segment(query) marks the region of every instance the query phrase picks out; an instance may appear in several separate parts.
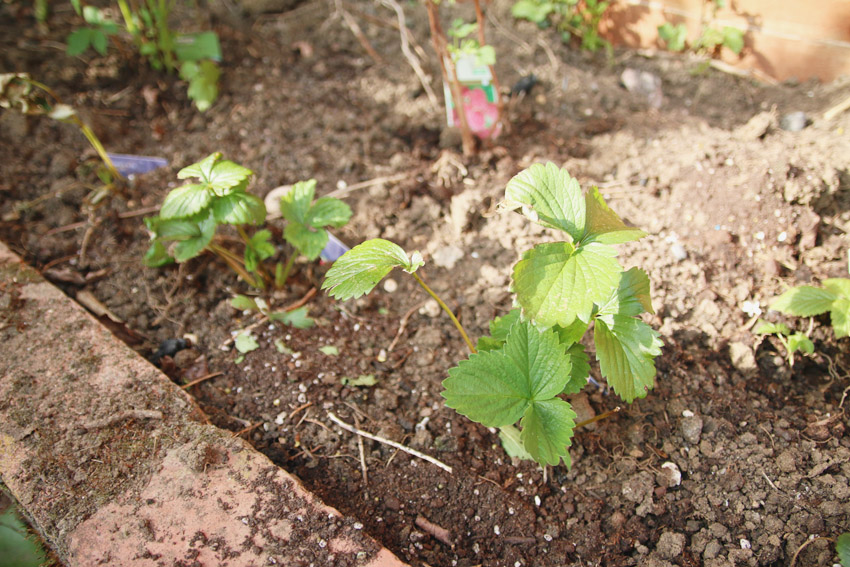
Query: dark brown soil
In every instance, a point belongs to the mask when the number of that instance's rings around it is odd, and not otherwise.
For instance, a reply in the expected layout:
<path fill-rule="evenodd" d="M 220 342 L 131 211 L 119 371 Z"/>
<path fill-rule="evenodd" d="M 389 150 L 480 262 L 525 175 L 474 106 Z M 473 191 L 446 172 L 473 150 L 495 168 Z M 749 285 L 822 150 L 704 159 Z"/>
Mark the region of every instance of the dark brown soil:
<path fill-rule="evenodd" d="M 88 291 L 120 321 L 111 328 L 147 357 L 166 339 L 191 334 L 193 345 L 162 364 L 179 383 L 221 372 L 191 389 L 214 423 L 242 434 L 334 507 L 362 522 L 366 531 L 412 565 L 449 566 L 671 565 L 788 565 L 808 537 L 828 538 L 850 529 L 850 455 L 844 399 L 850 380 L 848 340 L 835 341 L 825 317 L 814 320 L 815 354 L 788 368 L 780 344 L 754 336 L 744 301 L 759 301 L 761 308 L 787 286 L 847 275 L 850 210 L 850 114 L 825 122 L 821 113 L 846 94 L 848 83 L 763 85 L 714 71 L 686 58 L 616 51 L 613 60 L 568 49 L 547 33 L 509 19 L 509 4 L 497 0 L 490 9 L 500 24 L 491 29 L 501 80 L 507 85 L 532 72 L 542 80 L 529 96 L 510 102 L 512 131 L 464 162 L 399 51 L 397 31 L 374 20 L 395 21 L 391 11 L 355 1 L 357 20 L 386 63 L 373 62 L 328 3 L 310 2 L 291 12 L 244 19 L 223 11 L 206 14 L 225 51 L 221 97 L 206 115 L 192 109 L 179 82 L 120 56 L 69 58 L 61 50 L 74 13 L 57 5 L 48 31 L 38 31 L 24 3 L 0 6 L 0 72 L 26 71 L 54 88 L 85 115 L 111 152 L 166 156 L 172 167 L 138 176 L 120 194 L 94 210 L 84 205 L 94 161 L 84 139 L 72 127 L 4 111 L 0 118 L 0 237 L 72 296 Z M 530 163 L 549 160 L 563 165 L 586 186 L 597 183 L 613 209 L 651 235 L 624 248 L 624 266 L 641 266 L 651 273 L 656 313 L 650 321 L 665 341 L 654 391 L 614 416 L 576 432 L 570 470 L 510 461 L 494 433 L 443 407 L 440 383 L 466 348 L 451 324 L 402 273 L 391 274 L 397 288 L 341 305 L 318 292 L 326 266 L 302 263 L 286 291 L 268 299 L 279 308 L 306 298 L 317 327 L 300 330 L 263 323 L 252 328 L 261 346 L 238 363 L 229 339 L 257 319 L 230 307 L 232 295 L 251 291 L 211 256 L 159 271 L 141 266 L 148 239 L 142 220 L 177 182 L 175 171 L 217 150 L 257 173 L 251 190 L 262 197 L 276 186 L 315 176 L 321 194 L 375 178 L 392 178 L 345 194 L 356 216 L 337 235 L 350 245 L 379 235 L 425 255 L 424 275 L 477 337 L 486 332 L 487 321 L 510 308 L 509 273 L 518 253 L 549 235 L 515 215 L 495 211 L 508 179 Z M 628 67 L 660 75 L 665 98 L 660 110 L 621 86 L 619 76 Z M 453 467 L 452 474 L 398 450 L 349 434 L 330 422 L 329 412 L 363 429 L 422 451 Z M 592 386 L 572 401 L 583 418 L 623 405 L 608 389 Z M 827 540 L 806 546 L 795 565 L 827 565 L 835 560 Z M 419 7 L 406 7 L 415 38 L 430 54 L 425 21 Z M 780 129 L 781 116 L 805 111 L 811 123 L 798 133 Z M 373 374 L 372 387 L 342 382 Z M 449 531 L 443 542 L 428 522 Z M 805 331 L 808 321 L 785 320 Z"/>

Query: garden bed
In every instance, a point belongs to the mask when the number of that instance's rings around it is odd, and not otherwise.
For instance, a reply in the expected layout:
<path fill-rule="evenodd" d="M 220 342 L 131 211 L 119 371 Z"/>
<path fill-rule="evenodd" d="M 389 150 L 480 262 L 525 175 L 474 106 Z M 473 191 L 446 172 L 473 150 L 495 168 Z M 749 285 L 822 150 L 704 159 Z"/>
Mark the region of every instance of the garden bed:
<path fill-rule="evenodd" d="M 172 166 L 139 176 L 122 193 L 91 212 L 83 207 L 86 141 L 70 127 L 4 112 L 0 119 L 2 215 L 0 238 L 73 297 L 93 297 L 111 313 L 102 319 L 146 358 L 165 340 L 191 334 L 193 346 L 164 361 L 163 369 L 178 383 L 221 372 L 189 390 L 214 423 L 242 435 L 326 502 L 363 524 L 365 531 L 411 565 L 717 564 L 787 565 L 810 536 L 833 537 L 849 528 L 850 455 L 844 406 L 850 351 L 819 318 L 814 327 L 816 354 L 789 369 L 778 344 L 755 337 L 744 302 L 765 302 L 788 286 L 846 275 L 850 208 L 850 115 L 823 120 L 823 112 L 845 96 L 847 83 L 764 86 L 702 68 L 689 58 L 616 52 L 612 61 L 569 49 L 535 27 L 511 23 L 506 5 L 491 8 L 500 22 L 491 32 L 504 85 L 533 72 L 541 84 L 509 105 L 512 130 L 465 162 L 405 63 L 376 64 L 326 3 L 250 20 L 222 16 L 212 22 L 224 46 L 222 96 L 205 115 L 192 109 L 172 79 L 112 56 L 87 63 L 57 55 L 70 14 L 60 12 L 46 35 L 4 16 L 0 71 L 28 71 L 84 112 L 110 151 L 167 157 Z M 425 255 L 424 279 L 449 302 L 474 337 L 487 333 L 486 322 L 510 308 L 507 286 L 517 252 L 551 236 L 498 207 L 508 179 L 534 161 L 555 161 L 586 186 L 597 184 L 611 207 L 650 236 L 623 247 L 623 266 L 640 265 L 650 273 L 656 314 L 649 320 L 665 342 L 654 390 L 616 415 L 577 431 L 571 450 L 573 469 L 539 467 L 507 458 L 495 433 L 456 414 L 441 403 L 441 381 L 466 348 L 454 328 L 403 273 L 390 274 L 394 283 L 365 298 L 341 304 L 318 292 L 327 266 L 300 263 L 286 291 L 269 299 L 279 308 L 305 299 L 318 326 L 304 330 L 265 324 L 253 328 L 261 347 L 237 363 L 231 335 L 257 320 L 230 307 L 232 295 L 251 291 L 208 255 L 175 268 L 145 269 L 140 260 L 149 242 L 142 220 L 176 182 L 174 172 L 218 150 L 257 173 L 250 190 L 261 197 L 277 186 L 316 177 L 320 194 L 362 184 L 344 195 L 355 216 L 337 235 L 350 246 L 379 235 Z M 620 75 L 628 67 L 660 76 L 664 99 L 660 108 L 621 87 Z M 337 428 L 330 413 L 360 428 L 427 453 L 452 467 L 452 472 Z M 607 389 L 591 386 L 573 401 L 582 419 L 623 405 Z M 385 59 L 397 57 L 397 32 L 363 21 L 368 38 Z M 831 545 L 821 540 L 797 555 L 797 566 L 832 562 Z M 809 125 L 798 132 L 781 129 L 782 117 L 805 111 Z M 417 39 L 427 46 L 423 16 L 409 9 Z M 387 21 L 392 15 L 365 3 L 357 7 Z M 672 461 L 681 473 L 681 484 L 663 467 Z M 372 386 L 352 384 L 363 375 L 375 377 Z"/>

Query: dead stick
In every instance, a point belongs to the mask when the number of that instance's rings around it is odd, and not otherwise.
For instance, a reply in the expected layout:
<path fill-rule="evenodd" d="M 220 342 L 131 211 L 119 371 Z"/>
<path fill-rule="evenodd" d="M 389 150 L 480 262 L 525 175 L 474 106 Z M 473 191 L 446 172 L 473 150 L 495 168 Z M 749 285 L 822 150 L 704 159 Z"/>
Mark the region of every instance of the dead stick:
<path fill-rule="evenodd" d="M 365 452 L 362 435 L 357 437 L 360 460 L 361 469 L 363 478 L 364 486 L 368 487 L 368 471 L 365 458 Z M 358 429 L 359 429 L 360 424 L 359 420 L 355 414 L 355 423 Z"/>
<path fill-rule="evenodd" d="M 440 526 L 432 522 L 423 516 L 418 514 L 415 520 L 415 525 L 445 544 L 451 546 L 452 544 L 450 533 L 447 529 Z"/>
<path fill-rule="evenodd" d="M 366 188 L 386 182 L 394 182 L 403 180 L 412 176 L 408 173 L 395 174 L 395 175 L 380 177 L 350 185 L 344 188 L 333 191 L 324 196 L 329 197 L 340 198 L 348 193 L 359 189 Z"/>
<path fill-rule="evenodd" d="M 182 386 L 182 389 L 186 390 L 194 386 L 212 378 L 219 376 L 224 373 L 220 371 L 205 375 L 190 382 Z"/>
<path fill-rule="evenodd" d="M 426 93 L 434 111 L 439 111 L 439 102 L 436 95 L 431 87 L 429 78 L 425 73 L 421 66 L 419 61 L 411 51 L 408 39 L 410 33 L 405 24 L 405 16 L 402 8 L 396 0 L 381 0 L 385 6 L 395 11 L 398 21 L 400 33 L 400 46 L 403 54 L 419 79 L 422 86 Z"/>
<path fill-rule="evenodd" d="M 237 432 L 233 433 L 231 437 L 238 437 L 259 427 L 264 423 L 261 421 L 257 423 L 243 429 Z"/>
<path fill-rule="evenodd" d="M 839 103 L 824 112 L 823 118 L 826 120 L 830 120 L 836 117 L 836 116 L 850 108 L 850 95 Z"/>
<path fill-rule="evenodd" d="M 328 412 L 328 418 L 337 425 L 350 432 L 398 449 L 435 465 L 449 473 L 452 474 L 452 468 L 438 460 L 416 450 L 395 442 L 369 433 L 358 429 L 341 420 L 331 412 Z"/>
<path fill-rule="evenodd" d="M 419 303 L 406 312 L 402 319 L 400 323 L 399 328 L 393 340 L 387 349 L 387 353 L 391 353 L 397 344 L 403 334 L 409 319 L 413 313 L 419 309 L 424 303 Z"/>
<path fill-rule="evenodd" d="M 343 20 L 355 36 L 365 50 L 376 63 L 383 64 L 384 62 L 380 55 L 377 53 L 363 33 L 356 21 L 346 9 L 342 5 L 341 0 L 335 0 L 335 5 L 337 12 L 341 15 Z"/>

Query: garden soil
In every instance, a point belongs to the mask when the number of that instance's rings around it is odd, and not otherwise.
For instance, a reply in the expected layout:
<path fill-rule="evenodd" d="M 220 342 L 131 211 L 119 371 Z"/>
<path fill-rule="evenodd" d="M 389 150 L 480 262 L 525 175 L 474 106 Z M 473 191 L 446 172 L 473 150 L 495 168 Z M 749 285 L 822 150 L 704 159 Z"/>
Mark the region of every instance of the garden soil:
<path fill-rule="evenodd" d="M 45 29 L 34 25 L 28 2 L 0 6 L 0 72 L 27 71 L 81 111 L 111 152 L 163 156 L 171 165 L 136 177 L 96 208 L 84 204 L 96 182 L 94 154 L 74 127 L 5 111 L 0 116 L 0 237 L 67 293 L 85 304 L 137 351 L 150 358 L 164 340 L 189 336 L 191 346 L 159 361 L 178 384 L 209 377 L 190 388 L 211 422 L 240 434 L 412 566 L 711 565 L 829 565 L 836 561 L 830 539 L 850 529 L 850 439 L 847 428 L 850 351 L 846 338 L 836 342 L 826 317 L 798 321 L 767 311 L 767 301 L 788 287 L 847 275 L 850 221 L 850 112 L 825 120 L 822 114 L 850 93 L 850 81 L 767 84 L 716 70 L 689 56 L 628 51 L 588 54 L 561 43 L 552 32 L 511 20 L 508 3 L 491 4 L 488 33 L 497 50 L 499 79 L 507 88 L 532 73 L 539 81 L 528 93 L 514 94 L 505 108 L 511 128 L 467 160 L 401 52 L 395 13 L 377 4 L 310 2 L 283 13 L 235 15 L 231 2 L 183 20 L 218 32 L 223 48 L 221 94 L 209 112 L 199 114 L 186 98 L 185 85 L 113 48 L 106 57 L 64 55 L 63 39 L 79 23 L 70 7 L 57 4 Z M 447 370 L 467 353 L 451 322 L 405 273 L 395 272 L 369 296 L 340 304 L 319 291 L 327 265 L 299 262 L 286 290 L 264 295 L 274 309 L 304 303 L 318 325 L 300 331 L 231 308 L 233 294 L 253 292 L 218 260 L 206 255 L 174 268 L 148 269 L 140 263 L 149 239 L 142 221 L 177 183 L 176 171 L 216 151 L 256 172 L 250 190 L 261 197 L 276 187 L 315 177 L 320 195 L 338 192 L 355 212 L 351 223 L 334 233 L 349 246 L 379 236 L 424 254 L 422 274 L 476 338 L 488 332 L 486 322 L 510 309 L 509 274 L 521 251 L 557 235 L 498 207 L 508 179 L 533 162 L 554 161 L 587 187 L 597 184 L 613 210 L 649 236 L 621 247 L 623 266 L 640 266 L 650 272 L 655 313 L 646 319 L 665 341 L 654 389 L 630 406 L 617 399 L 594 369 L 595 382 L 571 400 L 582 420 L 620 407 L 620 412 L 577 431 L 570 451 L 573 467 L 541 467 L 506 456 L 496 432 L 471 422 L 444 406 L 440 393 Z M 781 344 L 753 333 L 758 307 L 765 318 L 811 332 L 816 350 L 789 367 Z M 438 95 L 441 91 L 422 7 L 406 4 L 407 20 Z M 451 473 L 393 447 L 353 435 L 331 422 L 330 413 L 353 426 L 428 454 L 453 468 Z M 621 75 L 628 69 L 657 76 L 663 97 L 625 89 Z M 242 356 L 233 347 L 233 334 L 249 326 L 260 347 Z M 359 41 L 346 21 L 357 22 L 365 40 Z"/>

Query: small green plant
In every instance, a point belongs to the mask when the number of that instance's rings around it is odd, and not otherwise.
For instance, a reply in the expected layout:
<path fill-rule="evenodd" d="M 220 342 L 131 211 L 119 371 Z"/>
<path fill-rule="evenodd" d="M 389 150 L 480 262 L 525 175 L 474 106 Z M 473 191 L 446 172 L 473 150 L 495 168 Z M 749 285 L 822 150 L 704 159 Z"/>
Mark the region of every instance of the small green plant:
<path fill-rule="evenodd" d="M 448 50 L 455 62 L 465 56 L 473 57 L 477 65 L 491 66 L 496 64 L 496 53 L 494 48 L 489 45 L 481 45 L 478 39 L 470 36 L 477 32 L 478 24 L 465 22 L 463 19 L 458 18 L 453 21 L 446 34 L 453 40 L 448 46 Z"/>
<path fill-rule="evenodd" d="M 770 308 L 787 315 L 802 317 L 812 317 L 829 312 L 831 325 L 837 339 L 850 336 L 850 278 L 831 278 L 823 281 L 823 288 L 805 285 L 791 288 L 770 302 Z M 797 332 L 793 334 L 786 324 L 762 323 L 756 330 L 757 334 L 775 334 L 786 350 L 789 365 L 793 366 L 794 361 L 793 354 L 797 351 L 814 354 L 814 346 L 807 334 Z M 810 334 L 812 325 L 810 321 Z"/>
<path fill-rule="evenodd" d="M 719 50 L 724 47 L 739 56 L 744 49 L 744 32 L 736 27 L 726 26 L 719 28 L 714 25 L 718 11 L 726 6 L 726 0 L 706 0 L 701 17 L 702 23 L 702 30 L 700 36 L 690 45 L 693 51 L 713 56 L 717 55 Z M 683 22 L 675 25 L 670 22 L 666 22 L 658 27 L 659 37 L 670 51 L 681 52 L 687 48 L 687 27 Z"/>
<path fill-rule="evenodd" d="M 528 455 L 541 465 L 556 464 L 562 459 L 569 465 L 568 449 L 573 435 L 575 413 L 561 395 L 578 392 L 585 384 L 591 369 L 581 339 L 593 324 L 593 337 L 601 372 L 611 386 L 627 403 L 644 396 L 654 386 L 655 360 L 662 345 L 657 333 L 638 317 L 644 312 L 652 313 L 649 276 L 638 268 L 622 270 L 614 245 L 644 237 L 644 232 L 626 225 L 606 204 L 595 186 L 583 196 L 578 182 L 552 163 L 534 165 L 517 175 L 507 184 L 505 208 L 518 210 L 531 221 L 564 234 L 566 241 L 542 243 L 523 253 L 512 274 L 516 308 L 490 323 L 490 337 L 482 337 L 474 344 L 454 314 L 416 272 L 424 263 L 418 251 L 408 255 L 400 246 L 380 238 L 361 243 L 335 262 L 322 285 L 336 299 L 347 300 L 368 293 L 396 266 L 411 275 L 446 312 L 466 343 L 471 355 L 449 371 L 442 394 L 448 406 L 485 426 L 502 428 L 504 446 L 514 455 Z M 513 426 L 519 421 L 521 432 Z"/>
<path fill-rule="evenodd" d="M 515 18 L 528 20 L 542 27 L 552 25 L 560 32 L 565 43 L 570 42 L 574 36 L 580 39 L 581 48 L 591 51 L 596 51 L 601 48 L 610 49 L 611 44 L 599 34 L 599 25 L 611 2 L 601 0 L 517 0 L 512 7 L 511 13 Z"/>
<path fill-rule="evenodd" d="M 129 34 L 138 53 L 156 70 L 164 70 L 169 73 L 179 72 L 181 78 L 189 83 L 187 94 L 201 112 L 209 108 L 218 96 L 218 81 L 221 72 L 215 62 L 222 57 L 217 35 L 212 31 L 187 35 L 177 34 L 169 27 L 168 22 L 173 4 L 165 0 L 146 0 L 135 9 L 125 0 L 115 0 L 123 19 L 123 30 Z M 106 55 L 109 39 L 120 34 L 122 27 L 108 18 L 103 10 L 94 6 L 81 4 L 81 0 L 71 0 L 74 10 L 86 21 L 86 26 L 73 31 L 67 38 L 67 54 L 79 55 L 92 48 L 102 55 Z"/>
<path fill-rule="evenodd" d="M 843 567 L 850 567 L 850 532 L 845 532 L 837 537 L 835 546 L 836 552 Z"/>
<path fill-rule="evenodd" d="M 262 200 L 246 191 L 253 171 L 222 157 L 221 153 L 214 153 L 203 160 L 178 171 L 178 178 L 198 180 L 171 190 L 164 200 L 158 216 L 144 219 L 153 241 L 144 258 L 145 265 L 156 268 L 173 262 L 184 262 L 206 251 L 216 254 L 250 286 L 261 289 L 272 283 L 279 289 L 284 287 L 297 254 L 291 254 L 285 266 L 277 263 L 273 278 L 262 263 L 276 254 L 270 229 L 260 229 L 249 236 L 246 226 L 264 224 L 267 211 Z M 317 259 L 328 240 L 326 226 L 340 227 L 346 224 L 351 215 L 351 209 L 339 199 L 324 197 L 314 201 L 316 181 L 298 182 L 281 201 L 281 212 L 288 222 L 284 232 L 285 240 L 309 260 Z M 216 230 L 223 225 L 231 225 L 236 228 L 245 250 L 240 256 L 215 240 Z M 164 244 L 169 242 L 174 243 L 169 251 Z"/>
<path fill-rule="evenodd" d="M 82 6 L 78 0 L 72 0 L 72 5 L 77 14 L 82 17 L 87 25 L 73 31 L 67 38 L 67 54 L 74 56 L 82 54 L 91 48 L 101 55 L 106 55 L 110 36 L 117 35 L 121 30 L 119 25 L 105 17 L 101 9 L 91 5 Z"/>
<path fill-rule="evenodd" d="M 259 313 L 269 320 L 282 323 L 300 329 L 312 328 L 316 324 L 308 315 L 308 308 L 304 306 L 288 311 L 272 311 L 265 299 L 258 297 L 250 297 L 242 294 L 238 294 L 231 300 L 231 304 L 234 308 L 245 311 L 251 311 Z"/>
<path fill-rule="evenodd" d="M 760 335 L 772 335 L 776 337 L 782 345 L 786 353 L 786 359 L 790 367 L 793 367 L 795 361 L 794 354 L 799 351 L 812 356 L 814 352 L 814 345 L 807 334 L 799 332 L 792 332 L 788 326 L 782 323 L 772 323 L 763 321 L 760 321 L 754 332 Z"/>

